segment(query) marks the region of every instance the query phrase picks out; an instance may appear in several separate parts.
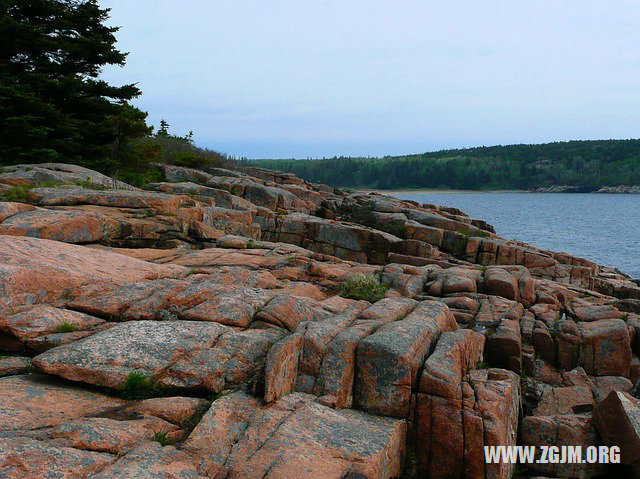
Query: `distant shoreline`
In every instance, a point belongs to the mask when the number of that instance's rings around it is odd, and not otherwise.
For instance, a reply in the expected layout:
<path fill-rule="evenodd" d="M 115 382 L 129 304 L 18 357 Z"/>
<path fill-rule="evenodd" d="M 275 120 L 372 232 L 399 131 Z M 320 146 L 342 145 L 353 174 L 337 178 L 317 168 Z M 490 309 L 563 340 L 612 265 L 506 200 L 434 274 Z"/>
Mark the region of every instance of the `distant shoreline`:
<path fill-rule="evenodd" d="M 616 192 L 610 191 L 588 191 L 584 192 L 572 191 L 543 191 L 510 189 L 488 190 L 467 190 L 445 189 L 431 189 L 425 188 L 411 189 L 407 188 L 401 189 L 391 189 L 387 190 L 379 189 L 357 188 L 346 188 L 356 191 L 367 193 L 389 194 L 394 193 L 408 193 L 441 194 L 467 194 L 490 193 L 499 193 L 520 194 L 525 193 L 542 194 L 546 193 L 561 194 L 595 194 L 602 195 L 606 194 L 617 195 L 638 195 L 640 193 L 631 191 L 620 191 Z"/>
<path fill-rule="evenodd" d="M 530 193 L 526 190 L 506 189 L 498 190 L 467 190 L 445 189 L 428 189 L 424 188 L 414 189 L 391 189 L 387 190 L 377 189 L 364 189 L 356 188 L 353 190 L 368 193 L 377 193 L 381 194 L 392 193 L 427 193 L 450 194 L 459 194 L 464 193 L 468 194 L 481 193 Z"/>

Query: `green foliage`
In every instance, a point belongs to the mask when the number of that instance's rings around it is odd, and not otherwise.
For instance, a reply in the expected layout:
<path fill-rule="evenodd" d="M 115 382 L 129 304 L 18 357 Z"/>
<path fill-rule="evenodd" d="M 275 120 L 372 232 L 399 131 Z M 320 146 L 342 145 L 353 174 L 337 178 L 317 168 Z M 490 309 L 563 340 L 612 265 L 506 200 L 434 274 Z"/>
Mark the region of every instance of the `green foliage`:
<path fill-rule="evenodd" d="M 55 332 L 58 333 L 68 333 L 76 331 L 77 327 L 73 324 L 65 321 L 60 324 L 55 328 Z"/>
<path fill-rule="evenodd" d="M 26 203 L 28 201 L 27 194 L 31 187 L 24 185 L 16 185 L 4 192 L 2 196 L 5 201 Z"/>
<path fill-rule="evenodd" d="M 640 140 L 600 140 L 596 141 L 574 141 L 534 145 L 511 145 L 440 151 L 414 155 L 378 158 L 358 158 L 338 157 L 316 160 L 258 160 L 248 161 L 252 165 L 294 173 L 301 178 L 338 187 L 353 187 L 383 189 L 426 189 L 525 189 L 558 185 L 572 185 L 583 191 L 589 191 L 599 186 L 628 185 L 640 185 Z"/>
<path fill-rule="evenodd" d="M 109 10 L 100 8 L 97 0 L 34 0 L 27 2 L 2 0 L 2 14 L 0 25 L 0 99 L 0 163 L 63 161 L 75 163 L 105 171 L 111 171 L 117 162 L 117 152 L 129 137 L 149 132 L 144 121 L 146 114 L 126 103 L 141 93 L 134 84 L 113 86 L 98 77 L 104 65 L 124 65 L 126 55 L 115 48 L 117 27 L 106 26 Z"/>
<path fill-rule="evenodd" d="M 621 315 L 621 319 L 625 322 L 627 322 L 629 319 L 629 315 L 628 313 L 624 313 Z"/>
<path fill-rule="evenodd" d="M 154 433 L 153 440 L 157 442 L 162 446 L 165 446 L 173 444 L 176 441 L 170 437 L 169 436 L 167 432 L 168 431 L 160 430 L 158 431 L 154 431 Z"/>
<path fill-rule="evenodd" d="M 34 185 L 17 185 L 10 188 L 2 194 L 3 200 L 13 202 L 28 203 L 28 191 L 35 188 L 45 188 L 56 187 L 61 185 L 61 183 L 54 181 L 44 181 L 46 182 L 41 182 Z"/>
<path fill-rule="evenodd" d="M 130 373 L 125 382 L 120 389 L 120 395 L 123 399 L 132 400 L 137 400 L 149 398 L 153 395 L 155 389 L 152 384 L 149 378 L 140 373 L 133 372 Z"/>
<path fill-rule="evenodd" d="M 490 366 L 488 362 L 484 361 L 480 361 L 477 366 L 476 369 L 486 369 L 490 368 Z"/>
<path fill-rule="evenodd" d="M 200 148 L 194 145 L 191 136 L 182 137 L 169 134 L 167 130 L 163 130 L 161 125 L 161 130 L 156 134 L 129 141 L 121 150 L 118 159 L 118 166 L 114 173 L 118 179 L 134 186 L 143 187 L 149 183 L 166 181 L 160 169 L 154 166 L 155 163 L 169 164 L 205 170 L 212 167 L 229 167 L 232 163 L 231 159 L 220 153 L 212 150 Z M 168 123 L 164 127 L 168 129 Z"/>
<path fill-rule="evenodd" d="M 145 187 L 149 183 L 155 183 L 164 181 L 164 174 L 159 170 L 148 166 L 140 171 L 136 171 L 133 169 L 127 168 L 116 173 L 117 179 L 131 185 L 141 188 Z"/>
<path fill-rule="evenodd" d="M 359 274 L 353 276 L 344 282 L 341 289 L 340 296 L 348 299 L 365 300 L 373 303 L 378 301 L 383 298 L 389 287 L 381 283 L 377 275 L 373 274 Z"/>

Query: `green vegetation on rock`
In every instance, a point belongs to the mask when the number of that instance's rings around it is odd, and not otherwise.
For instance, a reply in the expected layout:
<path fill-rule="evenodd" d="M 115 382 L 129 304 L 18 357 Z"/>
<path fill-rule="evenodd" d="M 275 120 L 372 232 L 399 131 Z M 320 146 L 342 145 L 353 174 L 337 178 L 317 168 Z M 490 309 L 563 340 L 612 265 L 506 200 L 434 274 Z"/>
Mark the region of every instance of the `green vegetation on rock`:
<path fill-rule="evenodd" d="M 360 274 L 353 276 L 344 282 L 341 289 L 340 296 L 348 299 L 365 300 L 374 303 L 382 299 L 389 288 L 387 285 L 381 283 L 377 275 L 373 274 Z"/>

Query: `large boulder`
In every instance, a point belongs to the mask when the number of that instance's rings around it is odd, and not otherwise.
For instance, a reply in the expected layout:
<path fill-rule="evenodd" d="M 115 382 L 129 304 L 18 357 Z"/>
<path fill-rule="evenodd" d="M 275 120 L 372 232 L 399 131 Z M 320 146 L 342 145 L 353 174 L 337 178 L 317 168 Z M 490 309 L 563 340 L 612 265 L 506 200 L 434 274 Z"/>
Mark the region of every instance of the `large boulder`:
<path fill-rule="evenodd" d="M 123 386 L 132 373 L 140 374 L 158 385 L 189 389 L 207 389 L 216 393 L 228 387 L 237 387 L 254 378 L 261 370 L 265 357 L 271 346 L 284 336 L 284 331 L 277 329 L 238 331 L 215 322 L 183 321 L 151 321 L 143 320 L 123 323 L 85 339 L 49 350 L 33 359 L 33 364 L 41 371 L 64 378 L 96 385 L 118 388 Z"/>
<path fill-rule="evenodd" d="M 120 282 L 141 281 L 147 279 L 184 276 L 188 270 L 179 266 L 153 264 L 108 251 L 101 251 L 44 239 L 0 235 L 0 275 L 3 279 L 3 286 L 0 290 L 0 306 L 14 306 L 55 300 L 83 284 L 100 281 Z"/>
<path fill-rule="evenodd" d="M 240 393 L 235 393 L 216 400 L 182 447 L 195 459 L 200 474 L 210 477 L 294 477 L 301 474 L 306 478 L 335 479 L 363 477 L 381 479 L 398 476 L 405 445 L 406 423 L 402 420 L 372 416 L 356 411 L 337 411 L 314 402 L 313 396 L 297 393 L 283 397 L 270 406 L 263 406 L 259 400 Z"/>
<path fill-rule="evenodd" d="M 418 304 L 414 310 L 402 320 L 385 324 L 374 333 L 361 341 L 357 348 L 356 377 L 354 388 L 354 407 L 376 414 L 405 418 L 409 413 L 411 393 L 418 382 L 418 372 L 431 349 L 438 339 L 441 333 L 458 329 L 455 319 L 446 305 L 433 301 L 425 301 Z"/>
<path fill-rule="evenodd" d="M 613 390 L 604 400 L 597 405 L 593 414 L 593 418 L 598 431 L 605 444 L 620 447 L 621 462 L 625 464 L 631 464 L 640 460 L 640 401 L 626 393 Z"/>

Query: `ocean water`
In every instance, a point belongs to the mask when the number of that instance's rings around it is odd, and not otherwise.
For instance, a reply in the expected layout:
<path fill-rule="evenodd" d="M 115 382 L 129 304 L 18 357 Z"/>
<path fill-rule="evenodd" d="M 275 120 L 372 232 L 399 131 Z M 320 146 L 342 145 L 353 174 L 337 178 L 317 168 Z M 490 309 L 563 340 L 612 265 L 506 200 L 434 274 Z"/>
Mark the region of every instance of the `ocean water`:
<path fill-rule="evenodd" d="M 466 212 L 469 216 L 485 220 L 495 227 L 497 234 L 505 238 L 521 240 L 540 248 L 565 252 L 592 260 L 604 265 L 613 266 L 635 278 L 640 278 L 640 195 L 630 194 L 518 193 L 486 192 L 443 193 L 421 192 L 389 192 L 392 196 L 424 203 L 456 207 Z"/>

